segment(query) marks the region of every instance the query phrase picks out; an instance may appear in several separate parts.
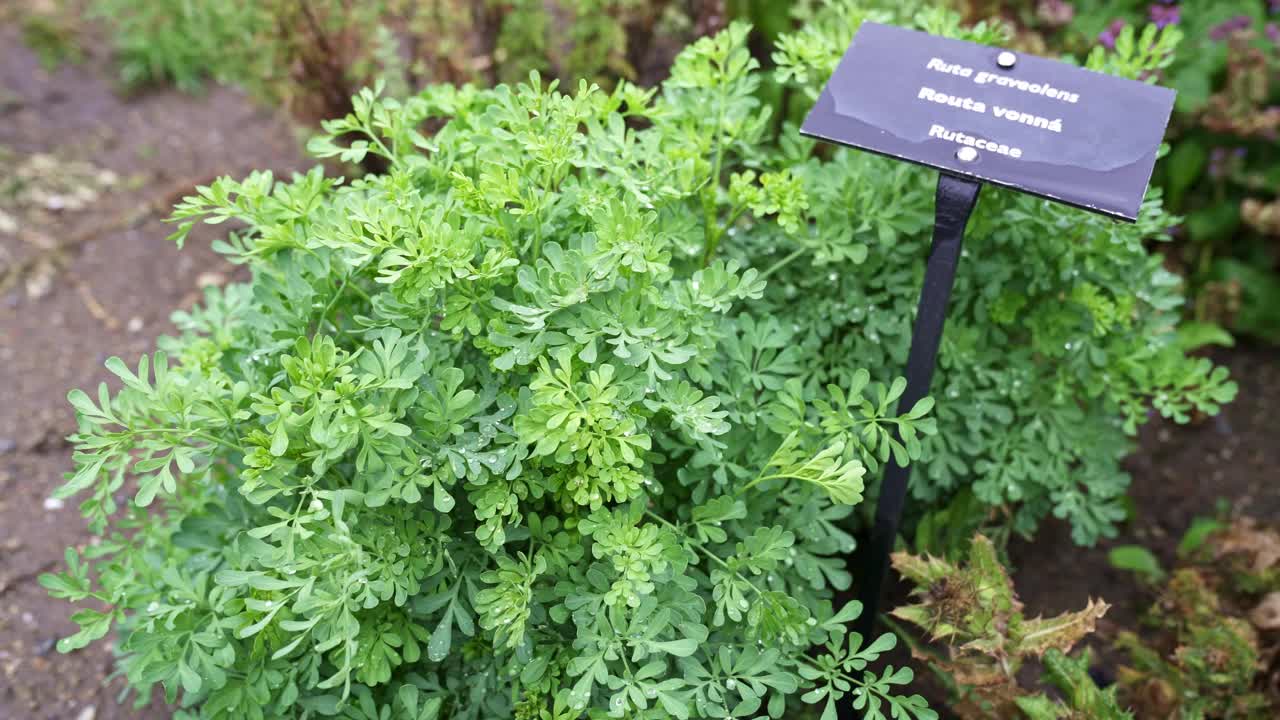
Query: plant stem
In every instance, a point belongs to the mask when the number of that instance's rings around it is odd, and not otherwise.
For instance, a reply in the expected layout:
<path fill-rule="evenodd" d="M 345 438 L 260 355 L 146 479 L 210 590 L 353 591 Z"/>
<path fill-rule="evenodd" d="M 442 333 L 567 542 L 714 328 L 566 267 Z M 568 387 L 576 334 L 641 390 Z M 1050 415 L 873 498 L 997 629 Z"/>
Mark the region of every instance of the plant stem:
<path fill-rule="evenodd" d="M 763 272 L 759 277 L 760 281 L 768 278 L 773 274 L 795 260 L 806 252 L 807 248 L 802 247 L 793 251 Z"/>
<path fill-rule="evenodd" d="M 792 477 L 794 476 L 783 474 L 777 474 L 765 475 L 761 474 L 751 482 L 735 491 L 735 495 L 746 491 L 765 481 L 776 479 L 783 479 Z"/>
<path fill-rule="evenodd" d="M 194 437 L 209 442 L 220 445 L 229 449 L 236 450 L 243 453 L 244 449 L 241 445 L 235 444 L 217 437 L 206 432 L 202 431 L 183 428 L 128 428 L 127 432 L 130 434 L 161 433 L 171 432 L 178 433 L 184 433 L 189 437 Z"/>
<path fill-rule="evenodd" d="M 325 323 L 328 315 L 345 289 L 351 277 L 352 273 L 348 273 L 343 279 L 322 311 L 318 319 L 315 332 L 319 334 Z M 339 329 L 334 325 L 335 332 Z"/>
<path fill-rule="evenodd" d="M 708 266 L 718 247 L 723 231 L 715 220 L 715 212 L 718 192 L 720 188 L 720 179 L 723 168 L 724 152 L 724 140 L 722 133 L 725 106 L 727 99 L 727 91 L 722 83 L 718 99 L 715 129 L 716 135 L 716 147 L 712 173 L 707 188 L 704 192 L 703 203 L 705 231 L 705 239 L 703 265 Z"/>
<path fill-rule="evenodd" d="M 369 261 L 366 262 L 355 268 L 350 269 L 341 282 L 324 308 L 317 322 L 316 331 L 318 334 L 325 323 L 328 315 L 342 295 L 350 283 L 353 277 L 364 270 Z M 360 294 L 368 301 L 370 297 L 361 290 Z M 334 324 L 334 331 L 340 333 L 341 329 Z M 356 284 L 350 287 L 357 288 Z"/>
<path fill-rule="evenodd" d="M 720 565 L 746 584 L 758 595 L 763 595 L 763 592 L 749 579 L 743 576 L 734 569 L 724 560 L 708 550 L 700 543 L 693 543 L 697 550 L 711 560 Z M 690 537 L 678 527 L 664 518 L 650 510 L 646 510 L 645 515 L 655 520 L 676 532 L 686 538 Z"/>

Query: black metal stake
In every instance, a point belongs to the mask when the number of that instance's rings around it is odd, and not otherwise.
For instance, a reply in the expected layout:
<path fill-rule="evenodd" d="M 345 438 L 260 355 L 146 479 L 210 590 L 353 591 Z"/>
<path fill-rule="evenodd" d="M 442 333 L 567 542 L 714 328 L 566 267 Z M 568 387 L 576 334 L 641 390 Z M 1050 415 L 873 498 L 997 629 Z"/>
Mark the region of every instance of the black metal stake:
<path fill-rule="evenodd" d="M 904 414 L 929 393 L 950 297 L 961 252 L 963 235 L 981 188 L 981 182 L 942 173 L 939 177 L 937 188 L 934 232 L 909 353 L 906 372 L 907 386 L 899 401 L 898 414 Z M 889 569 L 889 556 L 893 549 L 906 499 L 910 470 L 891 460 L 886 469 L 876 510 L 875 525 L 864 558 L 859 597 L 863 609 L 854 627 L 869 644 L 874 630 L 884 583 Z"/>

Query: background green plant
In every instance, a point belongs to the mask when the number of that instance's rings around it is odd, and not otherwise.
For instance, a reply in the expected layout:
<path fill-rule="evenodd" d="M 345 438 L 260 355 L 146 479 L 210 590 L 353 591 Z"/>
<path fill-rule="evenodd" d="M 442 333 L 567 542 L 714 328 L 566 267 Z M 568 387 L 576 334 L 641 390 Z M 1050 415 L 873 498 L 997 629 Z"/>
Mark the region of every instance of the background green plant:
<path fill-rule="evenodd" d="M 349 98 L 361 87 L 382 79 L 399 97 L 430 82 L 489 84 L 523 79 L 531 69 L 572 81 L 587 77 L 607 84 L 614 77 L 636 78 L 638 62 L 643 61 L 655 42 L 665 42 L 675 51 L 691 34 L 701 3 L 664 0 L 452 0 L 356 2 L 352 0 L 225 2 L 217 0 L 92 0 L 91 9 L 110 29 L 124 81 L 131 85 L 170 82 L 191 90 L 209 78 L 247 88 L 254 95 L 271 104 L 287 104 L 307 120 L 343 115 L 350 110 Z"/>
<path fill-rule="evenodd" d="M 1193 522 L 1178 544 L 1176 565 L 1167 571 L 1156 557 L 1140 545 L 1115 548 L 1111 560 L 1118 568 L 1135 571 L 1149 588 L 1152 599 L 1143 619 L 1146 630 L 1140 634 L 1127 630 L 1120 633 L 1115 645 L 1127 655 L 1119 674 L 1119 686 L 1141 716 L 1187 719 L 1210 717 L 1253 719 L 1273 718 L 1280 709 L 1280 693 L 1271 680 L 1270 658 L 1277 652 L 1274 631 L 1280 628 L 1280 532 L 1251 518 L 1223 519 L 1200 518 Z"/>
<path fill-rule="evenodd" d="M 1280 532 L 1249 518 L 1220 519 L 1195 519 L 1177 545 L 1177 566 L 1167 572 L 1149 548 L 1136 545 L 1114 547 L 1109 556 L 1116 567 L 1136 573 L 1150 597 L 1138 600 L 1144 631 L 1122 630 L 1110 640 L 1121 656 L 1116 682 L 1100 689 L 1091 672 L 1092 655 L 1087 648 L 1073 653 L 1073 647 L 1089 639 L 1108 604 L 1091 600 L 1082 610 L 1028 619 L 995 543 L 979 534 L 963 552 L 962 562 L 904 552 L 893 555 L 893 566 L 911 586 L 911 602 L 892 610 L 892 615 L 923 634 L 919 642 L 906 635 L 915 657 L 929 664 L 950 691 L 951 709 L 964 719 L 1023 718 L 1030 720 L 1124 720 L 1134 718 L 1234 718 L 1256 720 L 1274 717 L 1280 705 L 1270 660 L 1276 652 L 1275 630 L 1280 629 Z M 1031 659 L 1040 660 L 1044 671 L 1037 682 L 1023 667 Z"/>

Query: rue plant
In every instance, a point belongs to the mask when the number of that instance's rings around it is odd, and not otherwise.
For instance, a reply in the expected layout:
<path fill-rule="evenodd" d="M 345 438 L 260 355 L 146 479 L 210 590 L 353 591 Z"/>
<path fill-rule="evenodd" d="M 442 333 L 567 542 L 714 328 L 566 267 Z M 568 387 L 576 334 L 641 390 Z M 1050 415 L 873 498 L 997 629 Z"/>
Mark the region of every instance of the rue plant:
<path fill-rule="evenodd" d="M 1155 193 L 1133 227 L 1015 194 L 985 190 L 969 236 L 940 360 L 940 402 L 895 410 L 932 217 L 932 175 L 856 152 L 820 150 L 759 104 L 762 75 L 747 49 L 745 25 L 688 47 L 660 89 L 580 87 L 569 95 L 539 81 L 491 89 L 439 86 L 402 98 L 367 90 L 309 146 L 317 156 L 388 169 L 348 183 L 317 170 L 281 182 L 266 173 L 216 181 L 177 207 L 178 241 L 198 222 L 237 226 L 215 248 L 250 271 L 252 280 L 209 292 L 201 306 L 174 316 L 181 334 L 138 363 L 109 362 L 124 389 L 70 395 L 82 422 L 64 495 L 85 494 L 84 511 L 104 539 L 45 582 L 61 597 L 91 601 L 67 650 L 119 629 L 123 672 L 142 692 L 158 683 L 195 717 L 628 718 L 779 717 L 808 703 L 832 719 L 839 699 L 869 717 L 932 718 L 903 667 L 866 671 L 894 642 L 847 633 L 858 606 L 830 603 L 854 582 L 845 567 L 865 483 L 891 458 L 924 463 L 913 487 L 927 510 L 978 500 L 980 512 L 951 515 L 975 526 L 996 514 L 1025 534 L 1050 513 L 1069 520 L 1080 543 L 1112 532 L 1127 480 L 1117 463 L 1150 408 L 1179 419 L 1215 410 L 1235 389 L 1207 360 L 1186 357 L 1176 343 L 1177 281 L 1142 244 L 1171 225 Z M 779 39 L 779 80 L 812 97 L 865 17 L 992 43 L 1004 38 L 997 27 L 963 28 L 949 12 L 873 11 L 843 1 L 819 10 L 802 33 Z M 1176 37 L 1151 34 L 1093 66 L 1136 77 L 1163 62 Z"/>
<path fill-rule="evenodd" d="M 686 49 L 660 92 L 622 82 L 611 94 L 583 84 L 571 95 L 539 81 L 487 90 L 438 86 L 403 101 L 362 91 L 350 116 L 328 123 L 310 149 L 354 163 L 380 155 L 389 171 L 347 183 L 316 170 L 282 182 L 263 172 L 201 188 L 174 211 L 179 243 L 197 222 L 238 226 L 214 247 L 252 273 L 249 282 L 207 291 L 203 304 L 174 318 L 181 333 L 135 363 L 107 361 L 124 388 L 68 396 L 79 417 L 74 469 L 58 496 L 85 495 L 82 509 L 103 542 L 67 555 L 68 572 L 43 579 L 56 596 L 91 603 L 75 614 L 82 630 L 59 644 L 66 652 L 118 630 L 120 667 L 142 700 L 157 683 L 187 717 L 214 718 L 669 718 L 780 717 L 810 703 L 831 719 L 840 700 L 867 717 L 935 718 L 920 697 L 907 694 L 909 667 L 869 667 L 896 643 L 892 635 L 866 639 L 846 630 L 859 605 L 832 606 L 833 593 L 852 585 L 844 559 L 855 543 L 844 524 L 863 495 L 867 468 L 916 457 L 935 428 L 927 399 L 900 417 L 893 409 L 906 383 L 879 384 L 849 363 L 841 377 L 819 378 L 793 340 L 792 320 L 763 304 L 765 276 L 722 252 L 745 222 L 780 235 L 798 222 L 790 174 L 752 175 L 769 117 L 754 97 L 759 80 L 742 25 Z M 430 138 L 417 131 L 428 120 L 442 127 Z"/>

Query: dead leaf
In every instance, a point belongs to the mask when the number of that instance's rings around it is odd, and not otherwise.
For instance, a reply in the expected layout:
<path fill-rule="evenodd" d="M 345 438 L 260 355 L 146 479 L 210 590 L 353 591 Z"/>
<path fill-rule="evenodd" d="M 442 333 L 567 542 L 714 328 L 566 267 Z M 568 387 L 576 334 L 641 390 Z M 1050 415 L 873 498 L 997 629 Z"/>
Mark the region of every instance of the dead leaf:
<path fill-rule="evenodd" d="M 1280 534 L 1271 529 L 1258 529 L 1256 520 L 1252 518 L 1239 518 L 1233 522 L 1231 526 L 1213 535 L 1210 542 L 1215 548 L 1215 557 L 1219 559 L 1232 554 L 1245 554 L 1252 557 L 1252 572 L 1263 572 L 1280 563 Z"/>
<path fill-rule="evenodd" d="M 1105 602 L 1090 598 L 1085 609 L 1075 612 L 1067 612 L 1051 618 L 1038 618 L 1024 622 L 1022 635 L 1017 652 L 1039 656 L 1054 648 L 1066 653 L 1084 637 L 1095 631 L 1097 621 L 1104 616 L 1111 606 Z"/>
<path fill-rule="evenodd" d="M 93 294 L 89 284 L 77 275 L 72 275 L 71 278 L 82 301 L 91 315 L 99 320 L 109 329 L 114 331 L 119 328 L 119 321 L 109 312 L 105 309 Z"/>

